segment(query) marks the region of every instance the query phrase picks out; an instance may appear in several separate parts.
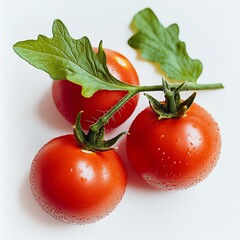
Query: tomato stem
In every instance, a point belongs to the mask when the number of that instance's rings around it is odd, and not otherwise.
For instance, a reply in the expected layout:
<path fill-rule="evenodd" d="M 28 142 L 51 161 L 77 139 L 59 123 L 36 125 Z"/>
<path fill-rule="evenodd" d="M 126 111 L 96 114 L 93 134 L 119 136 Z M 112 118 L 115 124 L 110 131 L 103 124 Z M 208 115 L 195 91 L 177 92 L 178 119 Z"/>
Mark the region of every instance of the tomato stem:
<path fill-rule="evenodd" d="M 166 100 L 166 104 L 159 107 L 159 102 L 147 94 L 145 94 L 150 100 L 152 104 L 149 105 L 153 108 L 160 114 L 159 116 L 166 118 L 176 117 L 180 117 L 185 114 L 186 111 L 190 106 L 195 96 L 195 93 L 182 103 L 180 98 L 179 91 L 197 90 L 201 90 L 220 89 L 224 87 L 221 83 L 209 84 L 184 83 L 180 84 L 173 84 L 169 85 L 164 79 L 162 85 L 148 86 L 136 86 L 130 85 L 126 94 L 122 99 L 104 115 L 98 119 L 98 121 L 90 127 L 89 131 L 86 135 L 83 131 L 80 124 L 80 113 L 78 118 L 74 129 L 75 135 L 81 147 L 93 151 L 104 151 L 110 149 L 115 142 L 123 135 L 127 132 L 120 133 L 115 137 L 109 140 L 105 141 L 104 138 L 104 126 L 113 115 L 128 101 L 137 94 L 141 92 L 164 91 Z"/>
<path fill-rule="evenodd" d="M 74 134 L 76 139 L 78 143 L 83 149 L 93 151 L 103 151 L 111 149 L 112 147 L 115 143 L 122 135 L 127 134 L 127 132 L 123 132 L 121 133 L 109 140 L 104 141 L 104 135 L 105 131 L 104 126 L 108 121 L 111 116 L 116 112 L 130 99 L 135 95 L 138 93 L 137 89 L 132 89 L 132 91 L 127 92 L 127 93 L 111 110 L 101 117 L 99 118 L 97 122 L 90 127 L 89 132 L 85 134 L 80 123 L 81 121 L 81 111 L 78 115 L 75 126 L 74 127 Z"/>
<path fill-rule="evenodd" d="M 117 104 L 104 115 L 98 119 L 98 121 L 90 127 L 90 132 L 89 130 L 88 137 L 89 141 L 93 141 L 91 140 L 95 133 L 99 132 L 100 127 L 106 124 L 111 116 L 115 113 L 129 100 L 135 95 L 139 92 L 135 89 L 136 90 L 129 91 Z"/>
<path fill-rule="evenodd" d="M 126 95 L 109 111 L 104 115 L 98 119 L 98 120 L 95 124 L 90 127 L 90 131 L 94 132 L 94 133 L 98 132 L 100 127 L 108 122 L 109 118 L 114 114 L 129 100 L 134 96 L 139 93 L 142 92 L 159 91 L 163 91 L 164 89 L 164 83 L 163 85 L 143 86 L 132 86 Z M 210 90 L 221 89 L 225 87 L 220 83 L 208 84 L 199 84 L 193 83 L 185 82 L 181 84 L 171 84 L 171 89 L 177 89 L 177 91 L 181 91 L 200 90 Z M 173 111 L 176 107 L 177 106 L 174 107 L 176 101 L 176 99 L 170 108 L 173 108 Z M 170 90 L 169 92 L 164 94 L 170 95 L 173 94 Z M 165 96 L 170 99 L 168 100 L 171 101 L 169 96 Z M 180 97 L 179 100 L 180 102 Z"/>
<path fill-rule="evenodd" d="M 185 81 L 181 84 L 174 88 L 170 85 L 163 78 L 163 90 L 165 94 L 165 101 L 163 102 L 159 102 L 158 100 L 151 96 L 145 93 L 145 95 L 149 100 L 150 105 L 153 111 L 157 114 L 159 119 L 166 118 L 179 118 L 183 117 L 192 104 L 195 98 L 196 94 L 196 92 L 193 93 L 189 98 L 184 101 L 182 101 L 180 95 L 180 90 L 184 87 Z"/>
<path fill-rule="evenodd" d="M 182 88 L 181 87 L 181 91 L 198 90 L 211 90 L 222 89 L 224 88 L 223 84 L 219 83 L 207 84 L 201 84 L 186 82 Z M 163 91 L 163 85 L 154 85 L 152 86 L 138 86 L 138 92 L 142 92 L 157 91 Z M 179 82 L 178 84 L 171 84 L 171 87 L 174 88 L 178 87 L 179 86 Z"/>
<path fill-rule="evenodd" d="M 105 125 L 108 121 L 122 106 L 134 96 L 139 93 L 142 92 L 159 91 L 163 91 L 168 87 L 164 86 L 168 83 L 165 81 L 163 81 L 163 85 L 145 86 L 130 86 L 129 90 L 125 96 L 111 109 L 104 115 L 98 119 L 98 121 L 90 127 L 90 129 L 86 137 L 88 142 L 94 145 L 96 141 L 96 137 L 99 133 L 101 127 Z M 176 91 L 201 90 L 220 89 L 224 87 L 221 83 L 207 84 L 201 84 L 191 83 L 185 82 L 185 83 L 178 85 L 180 84 L 172 84 L 168 86 L 169 90 L 165 92 L 166 101 L 168 102 L 167 104 L 168 108 L 167 112 L 173 113 L 177 112 L 177 107 L 176 102 L 180 102 L 180 97 L 178 101 L 177 100 L 178 93 L 174 92 L 172 92 L 173 88 Z"/>

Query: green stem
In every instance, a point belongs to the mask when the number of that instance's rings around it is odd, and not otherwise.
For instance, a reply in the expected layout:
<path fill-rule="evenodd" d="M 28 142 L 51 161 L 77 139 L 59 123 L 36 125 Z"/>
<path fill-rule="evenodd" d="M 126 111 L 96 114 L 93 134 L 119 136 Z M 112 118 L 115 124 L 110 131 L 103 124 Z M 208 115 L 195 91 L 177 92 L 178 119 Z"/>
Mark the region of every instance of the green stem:
<path fill-rule="evenodd" d="M 185 84 L 181 89 L 181 91 L 196 90 L 210 90 L 221 89 L 225 87 L 220 83 L 206 84 L 204 84 L 188 83 L 190 82 L 186 83 Z M 163 90 L 163 86 L 161 85 L 156 85 L 154 86 L 140 86 L 136 88 L 138 88 L 138 92 L 142 92 L 157 91 L 161 91 Z M 172 88 L 173 87 L 179 86 L 179 84 L 171 84 Z"/>
<path fill-rule="evenodd" d="M 115 114 L 123 105 L 135 95 L 140 92 L 138 90 L 137 88 L 133 90 L 128 92 L 119 102 L 104 115 L 98 119 L 98 120 L 95 124 L 91 126 L 89 132 L 87 136 L 88 141 L 92 143 L 93 143 L 96 135 L 99 131 L 100 127 L 106 124 L 111 116 Z"/>
<path fill-rule="evenodd" d="M 176 105 L 174 93 L 170 91 L 169 91 L 165 93 L 166 104 L 167 108 L 167 112 L 169 113 L 173 113 L 174 111 L 174 114 L 177 110 L 177 106 Z"/>
<path fill-rule="evenodd" d="M 90 127 L 90 129 L 87 135 L 87 141 L 90 143 L 94 144 L 96 137 L 96 136 L 99 132 L 101 126 L 105 125 L 112 116 L 129 100 L 135 95 L 141 92 L 160 91 L 164 90 L 162 85 L 156 85 L 154 86 L 131 86 L 129 89 L 128 93 L 110 110 L 104 115 L 98 119 L 98 121 Z M 208 90 L 219 89 L 224 88 L 222 84 L 221 83 L 207 84 L 186 83 L 181 89 L 181 91 L 196 90 Z M 179 86 L 179 84 L 172 84 L 173 89 L 175 87 Z"/>

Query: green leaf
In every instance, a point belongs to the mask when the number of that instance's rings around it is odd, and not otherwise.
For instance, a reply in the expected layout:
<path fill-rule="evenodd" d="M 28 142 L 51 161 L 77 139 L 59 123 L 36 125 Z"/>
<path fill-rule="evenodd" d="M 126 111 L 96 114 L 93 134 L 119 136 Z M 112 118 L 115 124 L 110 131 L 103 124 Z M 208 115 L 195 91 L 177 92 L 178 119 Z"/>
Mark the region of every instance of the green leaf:
<path fill-rule="evenodd" d="M 185 43 L 179 40 L 179 28 L 177 24 L 173 24 L 166 28 L 161 24 L 156 16 L 152 10 L 148 8 L 146 8 L 135 15 L 133 19 L 133 24 L 137 29 L 137 33 L 130 38 L 128 42 L 130 46 L 141 51 L 141 54 L 144 59 L 154 62 L 159 63 L 161 68 L 166 76 L 171 82 L 175 81 L 180 82 L 184 81 L 191 82 L 196 82 L 198 77 L 202 74 L 202 63 L 198 60 L 194 60 L 190 58 L 186 51 L 186 47 Z"/>
<path fill-rule="evenodd" d="M 82 94 L 86 97 L 90 97 L 97 91 L 102 89 L 109 90 L 129 90 L 129 85 L 118 80 L 111 75 L 106 64 L 106 56 L 102 46 L 102 42 L 99 43 L 98 53 L 94 52 L 90 42 L 86 36 L 76 40 L 72 38 L 64 24 L 59 20 L 55 20 L 52 27 L 53 37 L 51 38 L 41 35 L 38 36 L 37 40 L 27 40 L 16 43 L 13 47 L 15 52 L 22 58 L 35 67 L 48 73 L 53 80 L 61 80 L 66 79 L 82 86 Z"/>

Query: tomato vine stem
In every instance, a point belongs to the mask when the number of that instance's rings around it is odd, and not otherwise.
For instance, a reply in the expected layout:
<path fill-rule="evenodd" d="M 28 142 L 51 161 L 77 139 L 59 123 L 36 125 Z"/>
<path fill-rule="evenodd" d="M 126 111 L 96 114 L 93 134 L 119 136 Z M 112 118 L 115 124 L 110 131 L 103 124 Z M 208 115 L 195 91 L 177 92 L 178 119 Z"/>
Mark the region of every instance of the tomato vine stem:
<path fill-rule="evenodd" d="M 82 139 L 77 139 L 81 142 L 85 141 L 84 145 L 88 144 L 87 148 L 90 150 L 106 150 L 110 148 L 122 135 L 126 134 L 126 132 L 121 133 L 114 138 L 108 141 L 104 141 L 104 126 L 113 115 L 127 102 L 133 97 L 137 94 L 143 92 L 160 91 L 164 91 L 164 83 L 163 85 L 143 86 L 137 86 L 129 85 L 128 91 L 126 89 L 126 94 L 123 98 L 119 100 L 115 106 L 111 108 L 108 112 L 98 119 L 98 121 L 91 126 L 87 134 L 82 134 Z M 181 87 L 181 91 L 196 90 L 209 90 L 220 89 L 224 87 L 221 83 L 207 84 L 200 84 L 185 82 Z M 177 89 L 179 86 L 179 84 L 171 84 L 171 89 Z M 81 129 L 79 130 L 80 126 L 77 126 L 76 132 L 81 134 Z"/>
<path fill-rule="evenodd" d="M 109 118 L 113 115 L 129 100 L 139 92 L 137 89 L 135 89 L 133 90 L 128 92 L 115 106 L 104 115 L 103 116 L 99 118 L 97 122 L 91 126 L 87 136 L 88 140 L 88 141 L 93 142 L 96 134 L 98 133 L 100 128 L 108 122 Z"/>
<path fill-rule="evenodd" d="M 223 84 L 219 83 L 207 84 L 201 84 L 186 82 L 182 88 L 181 87 L 181 91 L 198 90 L 215 90 L 224 88 Z M 163 91 L 163 85 L 155 85 L 151 86 L 138 86 L 139 92 L 157 91 Z M 179 86 L 179 82 L 178 84 L 171 84 L 172 88 Z"/>
<path fill-rule="evenodd" d="M 163 85 L 143 86 L 135 86 L 131 85 L 130 89 L 126 95 L 110 110 L 104 115 L 98 119 L 98 120 L 95 124 L 90 127 L 90 131 L 89 138 L 90 140 L 92 133 L 95 133 L 99 131 L 100 127 L 107 123 L 110 117 L 115 113 L 129 100 L 135 95 L 141 92 L 159 91 L 163 91 L 164 90 L 164 86 Z M 220 89 L 224 88 L 222 84 L 221 83 L 205 84 L 200 84 L 185 82 L 185 84 L 181 86 L 181 91 L 198 90 L 209 90 Z M 170 84 L 173 89 L 178 87 L 180 85 L 178 84 Z"/>

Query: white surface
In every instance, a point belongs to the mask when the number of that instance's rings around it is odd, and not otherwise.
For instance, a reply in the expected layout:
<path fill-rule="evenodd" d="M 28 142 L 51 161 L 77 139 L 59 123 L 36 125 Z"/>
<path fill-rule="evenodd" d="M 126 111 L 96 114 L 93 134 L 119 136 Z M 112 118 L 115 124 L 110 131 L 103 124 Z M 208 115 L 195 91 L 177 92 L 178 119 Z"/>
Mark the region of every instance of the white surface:
<path fill-rule="evenodd" d="M 0 4 L 1 27 L 0 31 L 1 109 L 1 215 L 1 240 L 32 240 L 55 239 L 61 240 L 72 239 L 96 240 L 131 239 L 198 240 L 227 239 L 236 240 L 240 239 L 240 159 L 239 155 L 240 117 L 239 97 L 240 81 L 240 47 L 240 1 L 236 0 L 129 0 L 114 1 L 110 0 L 70 0 L 66 1 L 52 0 L 30 1 L 2 0 Z M 78 38 L 87 35 L 95 46 L 102 39 L 104 47 L 112 48 L 124 54 L 134 65 L 139 75 L 141 84 L 159 84 L 160 78 L 154 66 L 142 60 L 136 58 L 136 52 L 127 45 L 127 40 L 132 34 L 129 25 L 134 14 L 146 7 L 151 7 L 165 26 L 177 22 L 180 27 L 180 39 L 186 42 L 189 55 L 202 61 L 204 66 L 203 73 L 199 79 L 199 83 L 222 82 L 225 86 L 225 90 L 199 92 L 196 101 L 208 110 L 218 122 L 221 130 L 223 141 L 222 153 L 218 165 L 207 179 L 195 187 L 182 191 L 165 193 L 152 190 L 138 183 L 136 176 L 128 166 L 129 182 L 124 199 L 112 214 L 95 224 L 83 226 L 73 226 L 62 223 L 52 218 L 42 211 L 35 202 L 29 190 L 28 175 L 31 162 L 38 149 L 51 138 L 71 132 L 71 126 L 65 122 L 55 109 L 50 95 L 51 81 L 47 74 L 34 68 L 18 57 L 12 50 L 12 45 L 17 41 L 36 38 L 39 33 L 50 36 L 53 19 L 59 18 L 65 23 L 73 37 Z M 142 95 L 136 112 L 121 128 L 127 130 L 134 116 L 148 104 Z"/>

